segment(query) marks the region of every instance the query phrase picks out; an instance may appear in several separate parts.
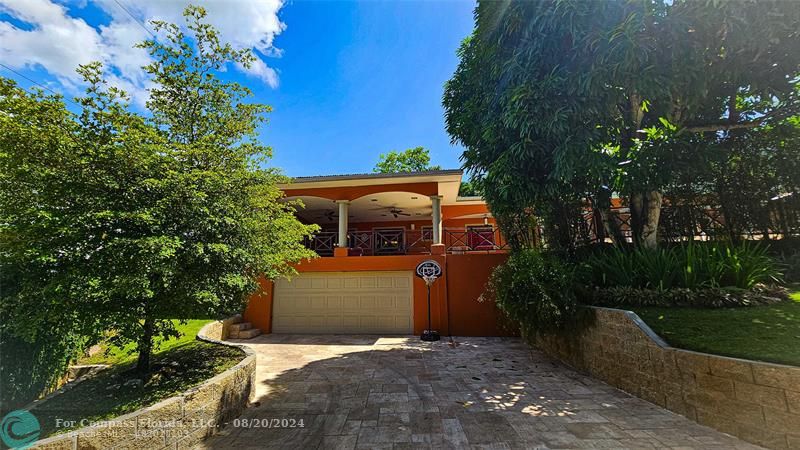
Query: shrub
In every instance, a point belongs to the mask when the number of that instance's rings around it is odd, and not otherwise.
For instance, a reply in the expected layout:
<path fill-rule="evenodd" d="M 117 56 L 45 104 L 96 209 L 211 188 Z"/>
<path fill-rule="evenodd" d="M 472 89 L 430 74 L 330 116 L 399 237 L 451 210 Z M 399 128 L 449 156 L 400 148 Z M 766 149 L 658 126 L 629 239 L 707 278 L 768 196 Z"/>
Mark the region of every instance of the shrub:
<path fill-rule="evenodd" d="M 662 291 L 677 288 L 693 289 L 730 287 L 749 289 L 760 283 L 771 283 L 780 281 L 781 275 L 778 265 L 768 253 L 768 247 L 757 242 L 746 241 L 740 244 L 732 245 L 721 243 L 690 243 L 670 248 L 649 249 L 640 247 L 634 248 L 615 248 L 594 253 L 586 258 L 581 273 L 589 285 L 600 287 L 629 287 Z"/>
<path fill-rule="evenodd" d="M 68 366 L 84 347 L 85 342 L 74 334 L 55 325 L 39 334 L 38 339 L 32 342 L 13 334 L 5 327 L 0 327 L 0 353 L 2 360 L 0 367 L 0 414 L 4 414 L 13 409 L 17 409 L 54 389 L 66 374 Z"/>
<path fill-rule="evenodd" d="M 563 329 L 575 316 L 577 308 L 577 301 L 573 290 L 574 282 L 573 272 L 556 257 L 533 250 L 521 250 L 511 254 L 506 263 L 495 268 L 487 284 L 487 292 L 495 301 L 497 306 L 510 320 L 519 325 L 522 336 L 532 336 L 538 332 L 549 333 Z"/>
<path fill-rule="evenodd" d="M 595 289 L 588 294 L 588 302 L 592 305 L 614 307 L 633 307 L 646 306 L 716 308 L 764 305 L 783 301 L 788 297 L 786 288 L 757 285 L 751 289 L 727 288 L 702 288 L 696 289 L 676 288 L 665 291 L 661 290 L 645 289 L 626 286 Z"/>

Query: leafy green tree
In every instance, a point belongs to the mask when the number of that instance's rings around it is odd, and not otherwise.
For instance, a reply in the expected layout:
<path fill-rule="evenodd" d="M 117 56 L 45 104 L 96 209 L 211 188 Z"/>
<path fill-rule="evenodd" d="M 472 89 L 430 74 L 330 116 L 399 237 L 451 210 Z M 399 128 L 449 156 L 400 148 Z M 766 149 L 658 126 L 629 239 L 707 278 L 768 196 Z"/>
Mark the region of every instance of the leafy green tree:
<path fill-rule="evenodd" d="M 93 315 L 83 315 L 81 296 L 89 293 L 87 278 L 79 268 L 87 262 L 74 256 L 82 242 L 75 236 L 86 229 L 81 219 L 85 201 L 79 192 L 66 202 L 66 192 L 74 190 L 76 180 L 86 176 L 87 167 L 76 163 L 85 146 L 79 143 L 79 126 L 60 99 L 43 95 L 41 91 L 27 92 L 8 79 L 0 77 L 0 205 L 0 337 L 0 412 L 4 413 L 28 403 L 59 380 L 70 362 L 84 348 L 99 323 Z"/>
<path fill-rule="evenodd" d="M 395 173 L 412 172 L 434 170 L 441 170 L 440 166 L 430 164 L 430 154 L 429 150 L 420 146 L 418 147 L 410 148 L 401 152 L 393 150 L 388 153 L 380 155 L 380 160 L 374 167 L 373 172 L 380 173 Z"/>
<path fill-rule="evenodd" d="M 478 2 L 475 30 L 459 50 L 460 64 L 444 92 L 447 128 L 454 141 L 465 145 L 465 166 L 485 179 L 486 196 L 495 211 L 511 216 L 529 208 L 544 220 L 553 240 L 567 244 L 573 237 L 575 210 L 587 201 L 597 210 L 608 234 L 619 239 L 618 225 L 608 213 L 612 192 L 620 193 L 630 207 L 635 240 L 645 246 L 655 246 L 664 187 L 673 180 L 690 148 L 704 151 L 740 133 L 771 126 L 798 113 L 797 73 L 800 60 L 800 37 L 795 33 L 800 11 L 788 2 L 720 2 L 712 0 L 660 2 L 638 1 L 577 2 L 559 0 Z"/>
<path fill-rule="evenodd" d="M 253 55 L 219 42 L 217 31 L 204 22 L 205 10 L 189 6 L 185 11 L 188 34 L 176 25 L 155 21 L 155 28 L 167 36 L 162 40 L 146 40 L 142 45 L 154 59 L 145 69 L 156 84 L 147 103 L 148 118 L 130 112 L 123 92 L 105 83 L 99 63 L 79 68 L 89 85 L 81 116 L 75 120 L 61 107 L 65 132 L 56 136 L 45 129 L 31 130 L 28 115 L 16 113 L 13 108 L 36 108 L 55 99 L 11 100 L 5 117 L 26 140 L 14 145 L 4 142 L 2 190 L 2 272 L 14 267 L 20 288 L 3 296 L 3 305 L 20 329 L 40 330 L 52 311 L 72 311 L 64 319 L 78 322 L 81 334 L 95 340 L 105 330 L 112 330 L 114 343 L 135 342 L 138 354 L 137 371 L 147 374 L 155 336 L 169 337 L 177 334 L 170 319 L 215 317 L 242 309 L 246 296 L 257 288 L 256 278 L 262 274 L 272 279 L 293 272 L 291 264 L 315 255 L 301 245 L 302 238 L 315 230 L 300 223 L 294 215 L 296 204 L 280 202 L 282 194 L 276 184 L 287 180 L 274 169 L 262 169 L 271 151 L 256 141 L 256 133 L 270 107 L 245 101 L 252 94 L 245 87 L 220 80 L 215 74 L 230 63 L 249 64 Z M 37 138 L 43 141 L 34 153 L 26 144 Z M 40 308 L 44 298 L 54 309 Z"/>
<path fill-rule="evenodd" d="M 478 196 L 482 196 L 483 191 L 481 186 L 480 181 L 473 178 L 471 178 L 466 181 L 462 181 L 460 185 L 458 195 L 463 197 Z"/>

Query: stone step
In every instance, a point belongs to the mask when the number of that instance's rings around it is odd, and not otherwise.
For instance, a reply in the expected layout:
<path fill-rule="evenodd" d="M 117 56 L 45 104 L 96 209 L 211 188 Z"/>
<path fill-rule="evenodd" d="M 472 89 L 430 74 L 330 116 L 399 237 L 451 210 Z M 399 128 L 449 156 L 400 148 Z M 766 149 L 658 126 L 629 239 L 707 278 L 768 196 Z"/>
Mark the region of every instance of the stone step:
<path fill-rule="evenodd" d="M 248 328 L 250 329 L 243 330 L 238 332 L 238 338 L 241 339 L 250 339 L 257 336 L 261 334 L 261 330 L 256 328 Z"/>
<path fill-rule="evenodd" d="M 240 323 L 235 323 L 230 326 L 230 331 L 233 332 L 239 332 L 250 329 L 252 327 L 251 323 L 247 322 L 238 322 Z"/>

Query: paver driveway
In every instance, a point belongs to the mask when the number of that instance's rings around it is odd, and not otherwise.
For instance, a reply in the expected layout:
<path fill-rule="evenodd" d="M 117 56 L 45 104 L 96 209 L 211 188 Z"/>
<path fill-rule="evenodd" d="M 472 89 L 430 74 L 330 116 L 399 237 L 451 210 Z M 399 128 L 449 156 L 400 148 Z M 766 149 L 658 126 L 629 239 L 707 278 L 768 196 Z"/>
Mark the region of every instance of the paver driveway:
<path fill-rule="evenodd" d="M 755 447 L 674 414 L 551 361 L 516 338 L 454 338 L 454 342 L 424 343 L 415 338 L 381 338 L 362 336 L 305 336 L 267 335 L 245 342 L 258 353 L 257 405 L 245 411 L 240 420 L 225 427 L 221 434 L 203 444 L 207 448 L 431 448 L 715 448 L 726 449 Z M 263 428 L 268 424 L 277 428 Z"/>

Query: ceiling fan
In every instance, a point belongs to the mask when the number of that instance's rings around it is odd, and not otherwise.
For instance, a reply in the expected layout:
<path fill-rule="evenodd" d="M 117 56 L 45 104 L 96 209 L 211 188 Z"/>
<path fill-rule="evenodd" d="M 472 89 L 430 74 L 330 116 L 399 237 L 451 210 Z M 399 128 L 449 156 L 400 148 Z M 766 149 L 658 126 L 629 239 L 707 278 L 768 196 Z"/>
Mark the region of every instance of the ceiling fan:
<path fill-rule="evenodd" d="M 400 216 L 412 216 L 410 215 L 412 214 L 403 212 L 404 211 L 400 209 L 395 207 L 392 207 L 388 208 L 388 213 L 394 216 L 394 218 L 398 218 Z M 386 216 L 389 214 L 382 214 L 382 216 Z"/>

